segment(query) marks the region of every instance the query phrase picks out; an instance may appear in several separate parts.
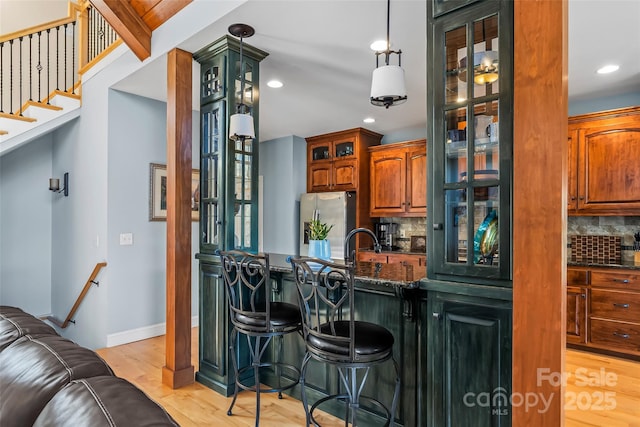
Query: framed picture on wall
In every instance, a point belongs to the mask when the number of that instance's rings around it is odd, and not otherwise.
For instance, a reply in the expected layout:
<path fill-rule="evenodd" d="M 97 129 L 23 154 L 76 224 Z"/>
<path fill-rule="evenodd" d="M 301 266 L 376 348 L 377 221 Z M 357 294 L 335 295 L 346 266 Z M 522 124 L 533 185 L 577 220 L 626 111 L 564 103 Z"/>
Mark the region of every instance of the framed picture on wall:
<path fill-rule="evenodd" d="M 149 221 L 166 221 L 167 217 L 167 169 L 165 164 L 150 163 L 150 185 L 149 208 Z M 199 173 L 199 169 L 192 169 L 190 206 L 192 221 L 199 221 L 199 202 L 200 198 Z"/>

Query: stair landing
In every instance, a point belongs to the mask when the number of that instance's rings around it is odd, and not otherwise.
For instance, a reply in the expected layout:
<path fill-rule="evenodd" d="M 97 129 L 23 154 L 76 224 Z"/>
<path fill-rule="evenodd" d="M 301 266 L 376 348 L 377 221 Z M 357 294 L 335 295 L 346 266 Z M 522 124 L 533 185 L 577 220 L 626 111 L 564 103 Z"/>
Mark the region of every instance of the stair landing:
<path fill-rule="evenodd" d="M 31 140 L 45 134 L 79 116 L 81 104 L 80 96 L 60 91 L 53 91 L 48 104 L 29 101 L 24 105 L 22 115 L 20 116 L 0 112 L 0 156 L 1 156 Z"/>

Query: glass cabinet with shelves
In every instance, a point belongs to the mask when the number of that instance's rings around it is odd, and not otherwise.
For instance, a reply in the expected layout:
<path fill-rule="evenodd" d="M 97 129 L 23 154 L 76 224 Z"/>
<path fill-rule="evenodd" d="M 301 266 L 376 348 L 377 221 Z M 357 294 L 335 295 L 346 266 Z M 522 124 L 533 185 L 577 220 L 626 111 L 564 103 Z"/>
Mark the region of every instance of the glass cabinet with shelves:
<path fill-rule="evenodd" d="M 511 37 L 507 9 L 511 7 L 505 2 L 478 2 L 438 19 L 433 19 L 431 43 L 435 54 L 428 73 L 432 100 L 429 104 L 432 114 L 430 149 L 434 152 L 430 160 L 430 167 L 434 175 L 430 190 L 429 215 L 433 223 L 432 244 L 429 268 L 431 278 L 454 280 L 459 276 L 510 280 L 510 233 L 512 114 L 507 105 L 511 105 Z"/>
<path fill-rule="evenodd" d="M 201 188 L 200 253 L 213 254 L 218 249 L 228 249 L 257 250 L 257 225 L 258 211 L 257 204 L 258 178 L 257 149 L 258 83 L 259 79 L 258 64 L 266 56 L 265 52 L 244 44 L 243 68 L 239 60 L 239 40 L 226 36 L 193 55 L 201 65 L 200 93 L 201 113 L 201 157 L 200 174 Z M 227 128 L 229 116 L 236 112 L 236 107 L 242 102 L 246 107 L 246 112 L 254 116 L 256 139 L 234 141 L 229 138 Z M 244 73 L 244 92 L 241 83 L 241 69 Z"/>
<path fill-rule="evenodd" d="M 227 349 L 232 328 L 228 322 L 228 311 L 218 250 L 238 249 L 255 252 L 258 248 L 258 104 L 259 62 L 267 56 L 265 52 L 243 43 L 243 67 L 240 63 L 239 41 L 229 36 L 224 36 L 194 54 L 194 59 L 200 63 L 200 122 L 201 127 L 200 158 L 200 249 L 196 257 L 199 261 L 199 365 L 196 380 L 224 395 L 229 396 L 234 390 L 233 370 Z M 233 141 L 228 134 L 229 117 L 235 113 L 241 101 L 246 105 L 246 112 L 253 116 L 256 138 Z M 240 364 L 247 363 L 246 350 L 235 355 Z M 241 69 L 244 77 L 244 91 L 241 82 Z"/>

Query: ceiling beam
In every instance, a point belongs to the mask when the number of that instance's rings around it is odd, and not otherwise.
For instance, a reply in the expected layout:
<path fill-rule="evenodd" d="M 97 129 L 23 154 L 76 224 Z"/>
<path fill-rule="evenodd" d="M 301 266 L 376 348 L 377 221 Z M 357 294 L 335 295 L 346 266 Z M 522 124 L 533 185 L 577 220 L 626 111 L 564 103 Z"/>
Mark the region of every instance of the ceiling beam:
<path fill-rule="evenodd" d="M 112 27 L 138 58 L 142 61 L 151 55 L 151 37 L 152 31 L 149 27 L 136 12 L 128 1 L 116 0 L 90 0 L 91 3 Z"/>

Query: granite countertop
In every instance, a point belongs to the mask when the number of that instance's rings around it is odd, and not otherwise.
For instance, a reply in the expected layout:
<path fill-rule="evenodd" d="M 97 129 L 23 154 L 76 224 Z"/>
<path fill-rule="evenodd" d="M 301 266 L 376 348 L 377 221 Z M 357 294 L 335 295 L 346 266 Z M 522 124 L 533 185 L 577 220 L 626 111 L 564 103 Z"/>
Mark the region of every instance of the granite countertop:
<path fill-rule="evenodd" d="M 571 259 L 567 262 L 567 266 L 592 267 L 604 268 L 619 269 L 625 269 L 640 270 L 640 264 L 636 264 L 632 261 L 623 261 L 618 264 L 614 264 L 604 263 L 598 260 L 571 260 Z"/>
<path fill-rule="evenodd" d="M 375 263 L 359 261 L 356 263 L 355 278 L 357 282 L 388 287 L 414 288 L 418 288 L 420 280 L 426 277 L 426 269 L 414 269 L 411 265 Z M 269 253 L 270 269 L 276 272 L 291 273 L 292 269 L 291 265 L 287 259 L 291 256 L 286 254 Z"/>

